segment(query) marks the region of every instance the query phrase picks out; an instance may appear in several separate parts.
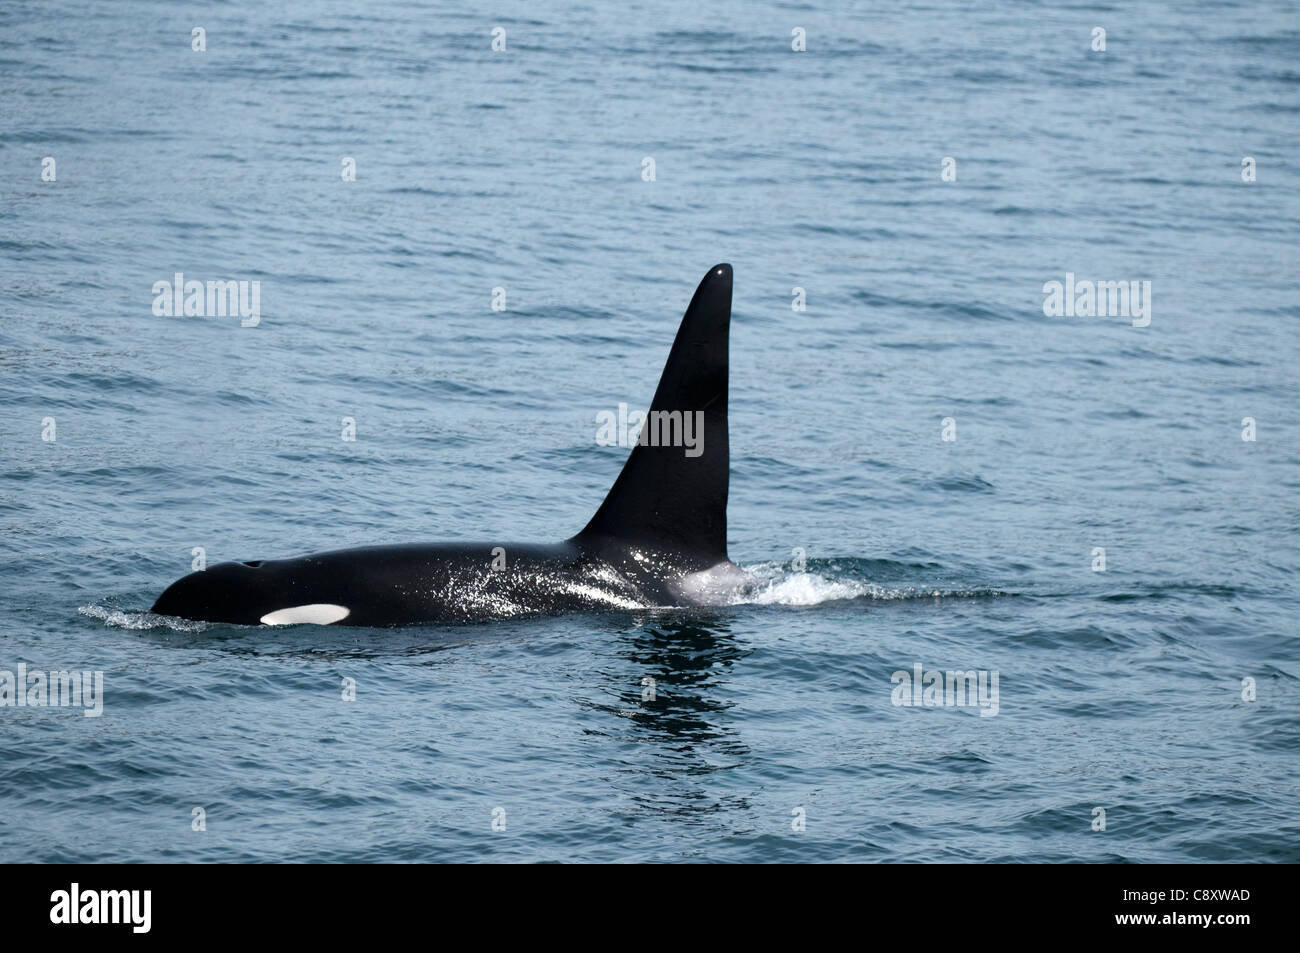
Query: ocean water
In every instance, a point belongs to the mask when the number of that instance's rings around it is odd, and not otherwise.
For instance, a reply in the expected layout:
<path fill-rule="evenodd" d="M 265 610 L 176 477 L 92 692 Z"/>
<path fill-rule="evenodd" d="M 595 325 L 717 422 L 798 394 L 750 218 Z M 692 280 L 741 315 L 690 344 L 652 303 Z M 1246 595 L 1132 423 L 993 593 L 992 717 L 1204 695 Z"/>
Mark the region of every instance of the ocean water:
<path fill-rule="evenodd" d="M 848 9 L 798 3 L 500 4 L 488 12 L 414 3 L 85 4 L 59 1 L 0 5 L 0 669 L 102 671 L 102 715 L 45 707 L 0 707 L 0 861 L 1300 861 L 1298 613 L 1300 221 L 1300 19 L 1293 3 L 1094 5 L 910 3 Z M 719 260 L 736 268 L 732 339 L 730 556 L 766 581 L 747 603 L 694 611 L 655 609 L 378 630 L 300 626 L 271 630 L 167 621 L 146 610 L 202 546 L 210 563 L 390 542 L 495 538 L 554 542 L 582 528 L 621 467 L 627 450 L 595 443 L 595 414 L 623 403 L 645 408 L 693 286 Z M 187 279 L 260 281 L 260 319 L 154 315 L 154 282 Z M 1149 325 L 1121 316 L 1045 315 L 1044 283 L 1149 280 Z M 896 705 L 894 674 L 916 667 L 997 673 L 997 706 Z"/>

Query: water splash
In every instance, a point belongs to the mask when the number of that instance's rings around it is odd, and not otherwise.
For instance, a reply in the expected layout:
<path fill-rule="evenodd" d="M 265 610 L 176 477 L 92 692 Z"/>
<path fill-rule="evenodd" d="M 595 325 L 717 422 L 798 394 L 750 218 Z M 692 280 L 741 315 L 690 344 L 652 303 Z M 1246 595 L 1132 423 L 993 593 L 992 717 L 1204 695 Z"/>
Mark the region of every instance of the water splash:
<path fill-rule="evenodd" d="M 953 589 L 934 586 L 886 586 L 845 575 L 827 575 L 814 569 L 795 571 L 784 563 L 760 563 L 742 568 L 757 580 L 755 585 L 733 598 L 731 604 L 779 605 L 806 606 L 836 601 L 864 599 L 882 601 L 1003 596 L 1004 592 L 987 588 Z"/>
<path fill-rule="evenodd" d="M 166 629 L 171 631 L 192 633 L 201 632 L 207 627 L 207 623 L 160 615 L 147 611 L 131 611 L 108 608 L 92 604 L 78 608 L 80 614 L 100 621 L 111 627 L 137 631 L 156 629 Z"/>

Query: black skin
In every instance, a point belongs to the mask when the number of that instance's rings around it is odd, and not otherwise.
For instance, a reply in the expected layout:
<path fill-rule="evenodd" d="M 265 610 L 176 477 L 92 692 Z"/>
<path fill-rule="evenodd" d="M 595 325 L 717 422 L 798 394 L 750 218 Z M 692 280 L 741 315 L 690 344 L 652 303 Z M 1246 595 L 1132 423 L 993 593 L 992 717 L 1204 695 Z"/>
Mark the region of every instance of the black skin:
<path fill-rule="evenodd" d="M 714 266 L 701 281 L 680 324 L 649 412 L 689 414 L 700 422 L 699 454 L 687 455 L 680 443 L 652 441 L 634 447 L 607 497 L 581 533 L 559 544 L 452 543 L 381 546 L 334 551 L 293 559 L 220 564 L 180 579 L 160 595 L 152 611 L 193 620 L 255 625 L 271 612 L 314 604 L 342 605 L 350 612 L 339 624 L 373 626 L 638 606 L 690 606 L 724 600 L 728 591 L 746 582 L 726 554 L 726 509 L 729 475 L 728 419 L 728 348 L 733 270 L 726 264 Z"/>

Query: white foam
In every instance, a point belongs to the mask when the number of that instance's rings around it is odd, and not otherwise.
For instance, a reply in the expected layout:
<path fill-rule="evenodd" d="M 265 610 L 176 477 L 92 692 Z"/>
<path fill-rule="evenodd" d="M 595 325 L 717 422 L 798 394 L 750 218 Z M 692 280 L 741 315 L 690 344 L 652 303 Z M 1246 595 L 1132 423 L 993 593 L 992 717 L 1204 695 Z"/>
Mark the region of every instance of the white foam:
<path fill-rule="evenodd" d="M 879 598 L 886 596 L 886 591 L 881 587 L 861 582 L 829 579 L 816 573 L 794 572 L 764 578 L 763 567 L 746 567 L 748 571 L 759 577 L 759 584 L 735 597 L 733 604 L 788 605 L 815 605 L 831 601 L 853 599 L 868 596 Z"/>
<path fill-rule="evenodd" d="M 78 613 L 103 622 L 108 626 L 133 630 L 145 630 L 163 628 L 183 632 L 200 632 L 206 627 L 205 623 L 156 614 L 151 612 L 131 612 L 106 608 L 95 605 L 79 606 Z"/>
<path fill-rule="evenodd" d="M 829 578 L 815 572 L 793 572 L 776 563 L 764 563 L 743 568 L 757 579 L 757 583 L 734 597 L 731 604 L 789 605 L 802 606 L 819 604 L 833 601 L 865 598 L 880 601 L 908 600 L 976 595 L 976 591 L 910 587 L 890 588 L 861 580 Z"/>

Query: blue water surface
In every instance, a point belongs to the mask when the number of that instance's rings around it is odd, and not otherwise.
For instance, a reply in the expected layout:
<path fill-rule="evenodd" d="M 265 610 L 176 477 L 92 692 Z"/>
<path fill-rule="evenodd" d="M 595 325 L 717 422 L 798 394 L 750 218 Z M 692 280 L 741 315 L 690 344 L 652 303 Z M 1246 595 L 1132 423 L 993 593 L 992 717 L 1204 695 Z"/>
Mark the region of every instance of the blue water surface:
<path fill-rule="evenodd" d="M 484 10 L 399 2 L 181 5 L 52 1 L 0 5 L 0 669 L 103 671 L 103 712 L 0 706 L 0 861 L 1300 861 L 1299 609 L 1300 18 L 1289 2 L 1100 4 L 909 2 L 887 5 L 505 2 Z M 380 543 L 446 539 L 560 540 L 583 527 L 627 454 L 595 442 L 597 412 L 646 405 L 695 282 L 720 260 L 736 267 L 732 336 L 730 556 L 765 580 L 747 603 L 691 612 L 655 609 L 378 630 L 300 626 L 271 630 L 167 621 L 146 611 L 202 546 L 210 563 Z M 180 272 L 190 279 L 259 281 L 261 318 L 155 316 L 153 285 Z M 1077 279 L 1151 282 L 1151 321 L 1044 314 L 1044 283 Z M 897 706 L 892 674 L 916 666 L 998 674 L 997 714 L 969 706 Z"/>

